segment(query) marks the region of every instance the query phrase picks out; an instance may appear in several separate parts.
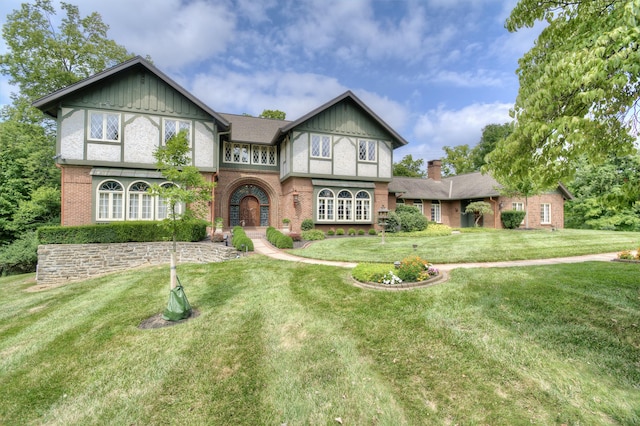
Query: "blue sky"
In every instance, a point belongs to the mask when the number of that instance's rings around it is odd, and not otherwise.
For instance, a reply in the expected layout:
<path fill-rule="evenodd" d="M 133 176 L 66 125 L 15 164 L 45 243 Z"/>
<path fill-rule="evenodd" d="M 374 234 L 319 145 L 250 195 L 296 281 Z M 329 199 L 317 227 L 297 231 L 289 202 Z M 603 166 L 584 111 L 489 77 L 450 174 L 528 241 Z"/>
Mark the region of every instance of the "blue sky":
<path fill-rule="evenodd" d="M 477 144 L 485 124 L 509 122 L 508 112 L 518 95 L 517 60 L 532 47 L 540 28 L 508 33 L 503 23 L 518 0 L 102 0 L 67 0 L 79 6 L 82 17 L 96 10 L 110 28 L 109 37 L 136 54 L 150 55 L 156 65 L 217 112 L 258 115 L 265 109 L 283 110 L 291 121 L 348 90 L 352 91 L 408 141 L 408 145 L 395 151 L 394 162 L 411 153 L 414 159 L 432 160 L 444 156 L 443 145 Z M 4 23 L 7 14 L 18 8 L 22 0 L 1 0 L 0 5 L 0 23 Z M 3 76 L 0 80 L 0 104 L 8 103 L 8 93 L 13 90 Z M 0 41 L 0 53 L 6 48 Z"/>

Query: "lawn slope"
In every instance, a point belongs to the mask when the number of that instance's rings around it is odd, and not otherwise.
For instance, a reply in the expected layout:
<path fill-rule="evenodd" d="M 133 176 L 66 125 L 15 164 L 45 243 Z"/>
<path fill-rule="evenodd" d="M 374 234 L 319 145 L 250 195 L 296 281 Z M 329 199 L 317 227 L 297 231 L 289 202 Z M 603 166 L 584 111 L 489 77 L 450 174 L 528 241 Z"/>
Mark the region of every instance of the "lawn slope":
<path fill-rule="evenodd" d="M 117 274 L 39 292 L 25 291 L 32 284 L 19 277 L 0 278 L 0 424 L 336 424 L 337 417 L 345 424 L 556 424 L 632 424 L 640 422 L 640 346 L 640 269 L 635 265 L 611 262 L 541 267 L 455 270 L 447 283 L 427 289 L 389 293 L 352 287 L 347 269 L 275 261 L 258 255 L 222 264 L 179 266 L 179 274 L 198 316 L 176 326 L 141 331 L 138 324 L 161 311 L 168 297 L 168 268 L 152 268 Z"/>

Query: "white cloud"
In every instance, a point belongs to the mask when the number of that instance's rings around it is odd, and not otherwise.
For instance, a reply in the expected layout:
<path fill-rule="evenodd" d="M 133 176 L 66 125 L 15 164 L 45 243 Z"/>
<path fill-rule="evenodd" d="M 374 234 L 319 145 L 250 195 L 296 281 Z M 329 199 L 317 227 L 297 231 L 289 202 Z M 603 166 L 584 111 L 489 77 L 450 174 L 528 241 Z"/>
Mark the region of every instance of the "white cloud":
<path fill-rule="evenodd" d="M 410 145 L 401 150 L 406 154 L 411 152 L 414 158 L 422 158 L 428 160 L 440 158 L 445 155 L 442 146 L 454 146 L 467 144 L 471 147 L 475 146 L 480 139 L 484 127 L 489 124 L 502 124 L 510 121 L 509 110 L 513 104 L 499 103 L 473 104 L 458 110 L 448 110 L 443 107 L 427 111 L 416 120 L 413 132 L 415 138 Z"/>

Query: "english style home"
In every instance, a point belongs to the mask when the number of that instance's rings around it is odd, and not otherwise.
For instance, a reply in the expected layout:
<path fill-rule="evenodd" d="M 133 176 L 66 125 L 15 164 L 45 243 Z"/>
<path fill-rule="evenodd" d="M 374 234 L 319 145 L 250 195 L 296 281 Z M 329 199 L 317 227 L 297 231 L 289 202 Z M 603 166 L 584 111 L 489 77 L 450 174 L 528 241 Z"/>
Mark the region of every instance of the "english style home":
<path fill-rule="evenodd" d="M 212 222 L 221 217 L 226 228 L 238 225 L 249 227 L 281 226 L 283 219 L 291 219 L 291 230 L 298 231 L 303 220 L 311 218 L 319 229 L 376 227 L 377 211 L 384 207 L 392 209 L 401 202 L 418 206 L 429 219 L 456 227 L 473 225 L 473 218 L 463 212 L 467 203 L 478 200 L 488 201 L 494 206 L 495 216 L 485 218 L 482 226 L 500 228 L 499 209 L 525 209 L 524 200 L 505 198 L 499 195 L 496 182 L 489 176 L 477 174 L 440 178 L 440 161 L 429 161 L 428 179 L 393 178 L 393 150 L 408 143 L 349 90 L 341 95 L 294 121 L 274 120 L 216 112 L 143 58 L 137 57 L 41 98 L 33 104 L 57 121 L 57 163 L 61 170 L 62 226 L 130 220 L 160 220 L 167 216 L 165 203 L 146 192 L 151 184 L 171 185 L 156 171 L 154 150 L 182 130 L 186 130 L 190 141 L 192 160 L 206 178 L 216 184 L 206 219 Z M 571 196 L 561 185 L 556 192 L 528 198 L 529 227 L 563 227 L 563 200 Z"/>

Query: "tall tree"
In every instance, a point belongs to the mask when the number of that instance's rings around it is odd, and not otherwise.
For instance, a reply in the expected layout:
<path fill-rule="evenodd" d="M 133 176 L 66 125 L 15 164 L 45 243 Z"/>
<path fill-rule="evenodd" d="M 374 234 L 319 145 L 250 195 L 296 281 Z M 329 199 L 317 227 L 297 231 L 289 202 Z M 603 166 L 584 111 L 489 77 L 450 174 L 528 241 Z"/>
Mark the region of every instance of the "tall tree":
<path fill-rule="evenodd" d="M 445 177 L 468 173 L 476 171 L 473 166 L 471 157 L 472 151 L 468 144 L 451 147 L 445 145 L 443 149 L 445 152 L 446 156 L 442 158 L 442 172 Z"/>
<path fill-rule="evenodd" d="M 427 175 L 426 170 L 423 169 L 424 165 L 424 160 L 422 159 L 413 160 L 412 155 L 408 154 L 399 162 L 393 164 L 393 176 L 416 177 L 423 178 Z"/>
<path fill-rule="evenodd" d="M 278 110 L 269 110 L 265 109 L 259 116 L 261 118 L 265 118 L 281 120 L 285 120 L 286 116 L 286 113 L 282 111 Z"/>
<path fill-rule="evenodd" d="M 450 176 L 467 173 L 480 171 L 486 164 L 486 156 L 495 149 L 498 142 L 506 138 L 513 130 L 513 123 L 505 123 L 503 124 L 489 124 L 482 129 L 482 135 L 480 141 L 471 149 L 467 144 L 451 147 L 446 146 L 442 147 L 447 155 L 442 159 L 443 165 L 443 172 L 445 176 Z"/>
<path fill-rule="evenodd" d="M 598 161 L 613 153 L 623 155 L 632 152 L 637 131 L 638 103 L 640 96 L 640 6 L 636 0 L 588 0 L 560 1 L 520 0 L 506 22 L 507 29 L 512 32 L 525 27 L 532 27 L 538 20 L 547 23 L 532 49 L 520 59 L 518 71 L 520 86 L 518 95 L 512 114 L 516 124 L 514 132 L 489 155 L 490 166 L 495 177 L 501 182 L 515 175 L 525 175 L 530 172 L 539 180 L 550 185 L 573 172 L 576 159 L 584 155 L 590 160 Z"/>
<path fill-rule="evenodd" d="M 10 82 L 19 88 L 20 94 L 11 94 L 15 97 L 21 96 L 31 101 L 90 76 L 133 56 L 126 49 L 107 37 L 108 26 L 102 22 L 101 16 L 95 12 L 85 17 L 81 17 L 77 6 L 62 1 L 59 6 L 65 14 L 57 28 L 52 25 L 56 11 L 49 0 L 36 0 L 32 3 L 23 3 L 20 8 L 9 14 L 2 30 L 8 53 L 0 56 L 0 73 L 10 76 Z"/>

